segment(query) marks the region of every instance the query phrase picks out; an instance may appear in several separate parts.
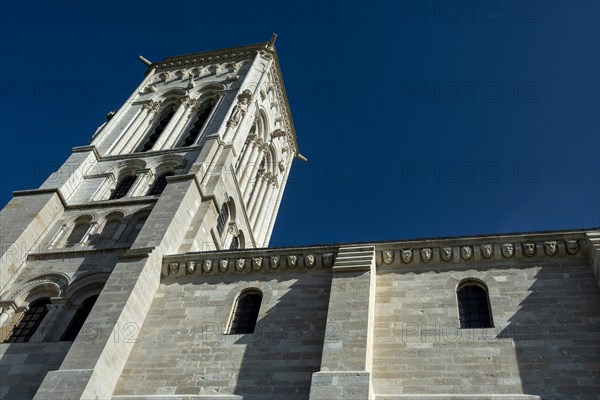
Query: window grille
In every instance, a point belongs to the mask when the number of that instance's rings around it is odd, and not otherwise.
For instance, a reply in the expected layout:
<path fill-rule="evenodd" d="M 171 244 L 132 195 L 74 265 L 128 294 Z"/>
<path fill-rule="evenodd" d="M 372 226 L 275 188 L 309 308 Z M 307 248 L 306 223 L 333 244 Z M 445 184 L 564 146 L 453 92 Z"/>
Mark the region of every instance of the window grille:
<path fill-rule="evenodd" d="M 35 333 L 48 311 L 47 305 L 51 304 L 49 298 L 45 298 L 34 301 L 30 304 L 28 309 L 23 313 L 18 323 L 13 328 L 11 332 L 5 341 L 9 343 L 15 343 L 28 342 Z"/>
<path fill-rule="evenodd" d="M 473 282 L 468 282 L 458 287 L 457 296 L 459 312 L 460 328 L 489 328 L 493 327 L 493 323 L 487 290 L 480 284 Z"/>

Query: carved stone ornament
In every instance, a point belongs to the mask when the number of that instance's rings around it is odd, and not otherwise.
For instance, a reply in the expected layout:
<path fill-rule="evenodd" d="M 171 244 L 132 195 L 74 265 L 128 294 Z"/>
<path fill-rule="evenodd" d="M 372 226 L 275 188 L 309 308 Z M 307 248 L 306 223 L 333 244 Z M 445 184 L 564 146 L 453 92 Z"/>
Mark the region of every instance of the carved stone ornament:
<path fill-rule="evenodd" d="M 411 262 L 413 258 L 413 254 L 412 250 L 408 249 L 406 250 L 402 250 L 401 255 L 402 261 L 407 264 Z"/>
<path fill-rule="evenodd" d="M 453 253 L 452 247 L 444 247 L 440 249 L 440 253 L 442 260 L 447 261 L 445 262 L 453 260 L 452 259 Z"/>
<path fill-rule="evenodd" d="M 460 250 L 461 258 L 466 261 L 470 260 L 472 258 L 473 252 L 472 248 L 469 246 L 462 246 Z"/>
<path fill-rule="evenodd" d="M 179 263 L 177 262 L 173 262 L 169 263 L 169 272 L 170 276 L 177 276 L 179 272 Z"/>
<path fill-rule="evenodd" d="M 333 264 L 333 254 L 331 253 L 327 253 L 329 254 L 324 254 L 322 257 L 323 265 L 326 267 L 331 267 Z"/>
<path fill-rule="evenodd" d="M 430 262 L 432 258 L 432 249 L 430 248 L 424 248 L 420 250 L 421 260 L 426 263 Z"/>
<path fill-rule="evenodd" d="M 514 254 L 514 247 L 512 243 L 506 243 L 501 245 L 501 250 L 503 257 L 507 258 L 511 258 Z"/>
<path fill-rule="evenodd" d="M 151 101 L 143 105 L 143 107 L 152 113 L 158 113 L 160 110 L 160 104 L 154 101 Z"/>
<path fill-rule="evenodd" d="M 384 251 L 383 254 L 383 260 L 385 264 L 389 264 L 388 265 L 392 263 L 394 258 L 393 253 L 393 251 Z"/>
<path fill-rule="evenodd" d="M 147 86 L 142 90 L 142 93 L 149 93 L 156 92 L 157 89 L 156 88 L 153 84 L 151 84 Z"/>
<path fill-rule="evenodd" d="M 221 261 L 220 259 L 219 270 L 222 272 L 226 272 L 228 269 L 229 264 L 229 260 L 227 259 L 222 259 Z"/>
<path fill-rule="evenodd" d="M 236 260 L 236 269 L 239 271 L 243 271 L 245 266 L 245 259 L 241 258 Z"/>
<path fill-rule="evenodd" d="M 205 260 L 203 264 L 203 268 L 204 272 L 208 273 L 212 271 L 213 265 L 213 261 L 209 259 L 207 260 Z"/>
<path fill-rule="evenodd" d="M 271 269 L 276 270 L 279 268 L 280 264 L 280 257 L 278 256 L 271 256 L 269 261 Z"/>
<path fill-rule="evenodd" d="M 262 264 L 263 258 L 261 257 L 253 257 L 252 260 L 253 268 L 258 271 L 262 269 Z"/>
<path fill-rule="evenodd" d="M 535 243 L 529 242 L 527 242 L 522 244 L 523 251 L 524 255 L 528 257 L 532 257 L 536 252 L 536 248 Z"/>
<path fill-rule="evenodd" d="M 315 265 L 315 256 L 311 254 L 304 256 L 304 259 L 306 267 L 311 268 Z"/>
<path fill-rule="evenodd" d="M 248 105 L 252 96 L 251 92 L 249 90 L 245 90 L 237 97 L 238 101 L 232 112 L 230 117 L 227 122 L 227 126 L 232 127 L 232 128 L 237 126 L 246 113 Z"/>
<path fill-rule="evenodd" d="M 186 269 L 189 274 L 193 274 L 195 270 L 197 262 L 191 260 L 186 262 Z"/>
<path fill-rule="evenodd" d="M 291 255 L 287 257 L 287 263 L 289 268 L 291 269 L 295 269 L 297 266 L 297 256 L 295 255 Z"/>
<path fill-rule="evenodd" d="M 483 258 L 487 259 L 491 258 L 494 252 L 494 248 L 493 245 L 489 244 L 487 244 L 481 246 L 481 253 Z"/>
<path fill-rule="evenodd" d="M 567 240 L 566 243 L 566 251 L 571 255 L 576 255 L 579 250 L 579 242 L 576 240 Z"/>
<path fill-rule="evenodd" d="M 557 253 L 558 249 L 558 245 L 556 241 L 547 241 L 545 242 L 544 243 L 544 251 L 547 256 L 553 256 Z"/>

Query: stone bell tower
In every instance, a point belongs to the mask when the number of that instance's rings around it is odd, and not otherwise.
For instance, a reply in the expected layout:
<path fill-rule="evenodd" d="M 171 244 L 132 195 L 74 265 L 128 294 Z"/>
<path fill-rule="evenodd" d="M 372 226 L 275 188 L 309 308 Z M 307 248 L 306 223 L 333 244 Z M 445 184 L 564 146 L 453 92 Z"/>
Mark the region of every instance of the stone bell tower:
<path fill-rule="evenodd" d="M 0 214 L 2 253 L 0 289 L 1 352 L 25 363 L 26 355 L 37 353 L 36 364 L 29 367 L 37 372 L 22 380 L 18 369 L 4 369 L 2 381 L 10 380 L 0 397 L 48 399 L 64 398 L 109 398 L 134 343 L 127 340 L 128 327 L 142 325 L 160 281 L 162 260 L 165 255 L 199 251 L 267 247 L 293 159 L 300 156 L 274 43 L 275 37 L 267 43 L 167 58 L 157 63 L 142 60 L 149 66 L 144 80 L 119 110 L 107 116 L 108 121 L 97 129 L 89 146 L 75 147 L 70 157 L 39 189 L 18 191 Z M 34 309 L 39 313 L 29 329 L 23 325 Z M 93 331 L 77 330 L 82 318 Z"/>

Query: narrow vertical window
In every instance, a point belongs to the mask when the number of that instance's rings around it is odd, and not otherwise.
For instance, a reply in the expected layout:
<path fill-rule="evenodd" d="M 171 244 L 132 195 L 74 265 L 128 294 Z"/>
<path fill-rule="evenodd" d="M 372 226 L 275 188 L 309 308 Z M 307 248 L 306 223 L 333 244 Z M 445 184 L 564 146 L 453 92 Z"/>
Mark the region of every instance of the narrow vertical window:
<path fill-rule="evenodd" d="M 4 342 L 13 343 L 28 342 L 35 333 L 48 311 L 47 307 L 50 303 L 50 298 L 42 298 L 31 303 L 26 311 L 22 315 L 20 320 L 13 328 L 11 332 Z"/>
<path fill-rule="evenodd" d="M 175 106 L 171 106 L 163 112 L 158 122 L 154 127 L 151 134 L 149 135 L 138 150 L 138 151 L 142 152 L 146 152 L 152 149 L 152 148 L 159 138 L 172 118 L 175 113 Z"/>
<path fill-rule="evenodd" d="M 231 243 L 229 248 L 230 250 L 234 250 L 239 248 L 239 240 L 237 236 L 234 236 Z"/>
<path fill-rule="evenodd" d="M 85 237 L 91 226 L 92 218 L 88 216 L 83 216 L 78 218 L 75 222 L 74 226 L 66 240 L 64 247 L 72 247 L 81 242 L 85 239 Z"/>
<path fill-rule="evenodd" d="M 99 295 L 95 295 L 88 298 L 82 303 L 81 308 L 78 309 L 73 318 L 66 331 L 62 336 L 61 341 L 73 341 L 77 336 L 79 332 L 83 326 L 95 303 Z"/>
<path fill-rule="evenodd" d="M 217 230 L 220 236 L 222 234 L 225 227 L 229 219 L 229 209 L 226 203 L 224 203 L 219 213 L 217 220 Z"/>
<path fill-rule="evenodd" d="M 202 106 L 201 110 L 198 114 L 196 119 L 187 132 L 185 136 L 181 142 L 178 147 L 187 147 L 193 145 L 196 141 L 199 135 L 206 123 L 211 113 L 215 103 L 211 102 L 206 103 Z"/>
<path fill-rule="evenodd" d="M 123 197 L 128 193 L 136 179 L 136 175 L 132 175 L 124 178 L 119 181 L 111 195 L 110 199 L 119 199 Z"/>
<path fill-rule="evenodd" d="M 167 178 L 168 176 L 172 176 L 175 174 L 171 172 L 170 173 L 166 173 L 159 176 L 150 190 L 148 194 L 149 195 L 159 195 L 163 192 L 166 187 L 167 183 Z"/>
<path fill-rule="evenodd" d="M 256 290 L 248 290 L 241 293 L 237 299 L 229 327 L 228 334 L 249 334 L 254 332 L 262 300 L 262 295 L 260 291 Z"/>
<path fill-rule="evenodd" d="M 467 281 L 458 286 L 457 293 L 457 297 L 459 313 L 460 327 L 464 329 L 473 328 L 489 328 L 493 327 L 493 322 L 490 304 L 487 289 L 482 283 L 474 281 Z"/>

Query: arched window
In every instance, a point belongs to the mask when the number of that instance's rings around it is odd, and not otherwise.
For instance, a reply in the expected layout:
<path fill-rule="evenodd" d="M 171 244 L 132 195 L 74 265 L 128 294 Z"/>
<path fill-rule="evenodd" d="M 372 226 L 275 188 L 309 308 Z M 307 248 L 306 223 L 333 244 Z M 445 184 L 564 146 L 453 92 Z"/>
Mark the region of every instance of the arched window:
<path fill-rule="evenodd" d="M 101 232 L 97 241 L 99 245 L 112 243 L 118 240 L 118 236 L 121 232 L 120 229 L 123 224 L 122 214 L 118 212 L 112 213 L 108 216 L 107 215 L 107 220 Z"/>
<path fill-rule="evenodd" d="M 128 193 L 136 179 L 136 175 L 131 175 L 124 178 L 119 181 L 111 195 L 110 199 L 119 199 L 123 197 Z"/>
<path fill-rule="evenodd" d="M 61 341 L 73 341 L 77 336 L 79 332 L 83 326 L 95 303 L 99 295 L 95 295 L 88 298 L 82 303 L 81 308 L 78 309 L 61 339 Z"/>
<path fill-rule="evenodd" d="M 13 328 L 11 332 L 4 342 L 12 343 L 28 342 L 34 334 L 48 311 L 47 305 L 51 304 L 49 298 L 42 298 L 31 303 L 26 311 L 22 315 L 18 323 Z"/>
<path fill-rule="evenodd" d="M 464 329 L 471 328 L 489 328 L 493 327 L 493 322 L 490 304 L 487 289 L 483 283 L 475 281 L 467 281 L 460 284 L 457 290 L 457 297 L 459 313 L 460 327 Z"/>
<path fill-rule="evenodd" d="M 201 110 L 198 114 L 196 119 L 189 129 L 187 133 L 181 142 L 178 147 L 185 147 L 193 145 L 195 142 L 206 123 L 211 113 L 214 106 L 214 101 L 210 100 L 212 101 L 207 102 L 202 106 Z"/>
<path fill-rule="evenodd" d="M 83 241 L 86 235 L 90 228 L 92 220 L 92 217 L 88 216 L 83 216 L 78 218 L 75 222 L 74 226 L 65 242 L 65 247 L 72 247 L 77 244 Z"/>
<path fill-rule="evenodd" d="M 167 177 L 169 176 L 173 176 L 174 174 L 173 172 L 169 172 L 159 176 L 155 181 L 152 187 L 148 193 L 148 195 L 160 195 L 164 190 L 167 184 Z"/>
<path fill-rule="evenodd" d="M 138 150 L 138 151 L 142 152 L 146 152 L 152 149 L 154 145 L 163 132 L 175 113 L 176 110 L 175 105 L 172 105 L 164 111 L 156 125 L 154 127 L 152 132 L 142 144 Z"/>
<path fill-rule="evenodd" d="M 262 295 L 260 291 L 256 290 L 246 290 L 239 295 L 234 306 L 234 311 L 232 315 L 228 331 L 228 334 L 248 334 L 254 332 L 262 300 Z"/>
<path fill-rule="evenodd" d="M 220 236 L 222 234 L 225 227 L 229 219 L 229 208 L 226 203 L 224 203 L 219 213 L 217 220 L 217 230 Z"/>

